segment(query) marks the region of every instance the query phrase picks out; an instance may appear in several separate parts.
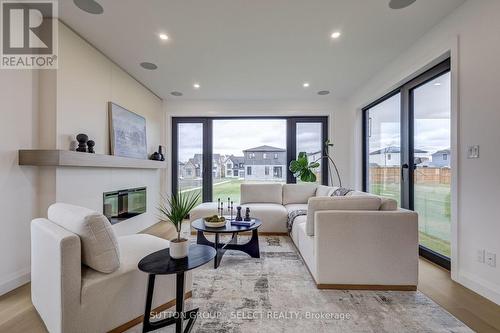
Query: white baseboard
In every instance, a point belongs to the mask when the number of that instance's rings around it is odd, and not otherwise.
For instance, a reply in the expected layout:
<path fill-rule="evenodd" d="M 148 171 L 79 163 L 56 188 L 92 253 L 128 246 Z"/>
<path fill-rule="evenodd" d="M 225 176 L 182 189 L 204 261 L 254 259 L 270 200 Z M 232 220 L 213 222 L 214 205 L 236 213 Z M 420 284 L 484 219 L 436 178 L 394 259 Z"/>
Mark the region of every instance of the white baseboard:
<path fill-rule="evenodd" d="M 463 271 L 459 273 L 456 281 L 469 289 L 490 300 L 500 306 L 500 287 L 496 286 L 489 282 L 481 278 L 469 273 Z"/>
<path fill-rule="evenodd" d="M 16 272 L 5 278 L 0 282 L 0 296 L 5 294 L 29 282 L 30 282 L 30 272 L 29 268 Z"/>

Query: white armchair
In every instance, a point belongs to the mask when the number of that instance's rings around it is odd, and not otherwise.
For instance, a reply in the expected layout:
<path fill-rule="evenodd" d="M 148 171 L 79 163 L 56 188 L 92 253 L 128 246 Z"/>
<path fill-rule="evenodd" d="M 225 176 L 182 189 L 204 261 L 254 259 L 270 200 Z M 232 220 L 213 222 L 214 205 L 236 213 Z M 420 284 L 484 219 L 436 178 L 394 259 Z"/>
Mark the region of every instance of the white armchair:
<path fill-rule="evenodd" d="M 106 332 L 118 328 L 124 330 L 137 323 L 144 313 L 148 275 L 138 270 L 137 264 L 146 255 L 169 246 L 169 241 L 149 235 L 140 234 L 120 237 L 116 237 L 119 256 L 119 267 L 111 273 L 103 273 L 82 264 L 83 236 L 77 234 L 48 219 L 34 219 L 31 224 L 31 247 L 32 257 L 31 280 L 32 302 L 50 332 Z M 154 295 L 153 308 L 164 308 L 172 304 L 175 297 L 175 276 L 158 276 L 155 289 L 162 292 Z M 65 210 L 65 219 L 72 217 L 68 213 L 74 208 L 81 214 L 83 208 L 67 205 L 54 208 Z M 191 274 L 186 275 L 186 288 L 188 297 L 192 288 Z M 74 221 L 70 221 L 74 227 L 83 217 L 76 213 Z M 95 217 L 95 212 L 87 211 Z M 83 223 L 88 219 L 85 215 Z"/>

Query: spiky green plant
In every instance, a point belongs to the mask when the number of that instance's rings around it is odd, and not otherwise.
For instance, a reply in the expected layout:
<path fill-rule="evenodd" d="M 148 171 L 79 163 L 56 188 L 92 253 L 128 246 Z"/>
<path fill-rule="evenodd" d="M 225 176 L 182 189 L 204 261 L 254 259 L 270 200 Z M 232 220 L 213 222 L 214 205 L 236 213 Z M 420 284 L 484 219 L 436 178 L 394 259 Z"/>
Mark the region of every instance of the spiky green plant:
<path fill-rule="evenodd" d="M 197 204 L 200 197 L 200 193 L 196 191 L 185 193 L 180 192 L 169 197 L 162 196 L 162 199 L 158 207 L 159 213 L 160 213 L 159 218 L 163 221 L 169 222 L 173 224 L 177 232 L 177 241 L 181 240 L 180 236 L 181 232 L 182 221 L 188 216 L 190 212 Z"/>

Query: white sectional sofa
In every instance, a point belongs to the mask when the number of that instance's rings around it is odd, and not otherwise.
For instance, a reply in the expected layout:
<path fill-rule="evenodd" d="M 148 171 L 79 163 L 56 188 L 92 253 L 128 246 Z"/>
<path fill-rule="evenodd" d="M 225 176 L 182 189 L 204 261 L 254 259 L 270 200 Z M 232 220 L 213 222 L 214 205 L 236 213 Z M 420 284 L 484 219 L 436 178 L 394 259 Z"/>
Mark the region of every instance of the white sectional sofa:
<path fill-rule="evenodd" d="M 259 229 L 260 234 L 284 234 L 288 232 L 287 221 L 290 213 L 297 210 L 306 210 L 308 214 L 296 216 L 289 234 L 301 255 L 315 281 L 318 288 L 331 289 L 415 290 L 418 282 L 418 215 L 414 212 L 398 209 L 396 201 L 362 192 L 352 191 L 343 196 L 332 196 L 337 188 L 310 184 L 241 184 L 241 204 L 244 208 L 249 207 L 253 216 L 262 220 L 262 225 Z M 203 203 L 191 212 L 191 220 L 217 213 L 217 203 Z"/>

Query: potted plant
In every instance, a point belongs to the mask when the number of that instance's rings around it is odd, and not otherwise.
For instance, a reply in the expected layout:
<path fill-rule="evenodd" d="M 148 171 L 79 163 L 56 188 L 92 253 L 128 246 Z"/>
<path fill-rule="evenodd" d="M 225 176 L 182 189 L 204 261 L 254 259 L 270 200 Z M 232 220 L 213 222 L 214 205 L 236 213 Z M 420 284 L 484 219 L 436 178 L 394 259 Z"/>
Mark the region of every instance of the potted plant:
<path fill-rule="evenodd" d="M 290 162 L 289 170 L 294 174 L 294 176 L 304 182 L 316 182 L 317 178 L 315 173 L 315 169 L 317 169 L 320 165 L 319 161 L 326 159 L 328 164 L 328 169 L 330 177 L 331 184 L 333 185 L 333 181 L 332 174 L 330 170 L 330 162 L 334 168 L 338 178 L 339 183 L 339 187 L 342 187 L 342 183 L 340 175 L 337 167 L 335 163 L 329 154 L 329 148 L 334 146 L 328 139 L 325 143 L 325 147 L 326 155 L 319 158 L 314 161 L 310 162 L 308 161 L 307 152 L 300 152 L 296 160 Z"/>
<path fill-rule="evenodd" d="M 159 219 L 166 222 L 172 223 L 177 232 L 177 237 L 170 241 L 170 256 L 175 259 L 187 257 L 189 248 L 189 240 L 181 237 L 181 233 L 182 221 L 188 216 L 191 211 L 197 204 L 200 197 L 200 192 L 191 192 L 185 193 L 179 192 L 178 194 L 174 194 L 169 198 L 162 198 L 162 202 L 159 205 L 158 209 L 160 213 Z"/>

